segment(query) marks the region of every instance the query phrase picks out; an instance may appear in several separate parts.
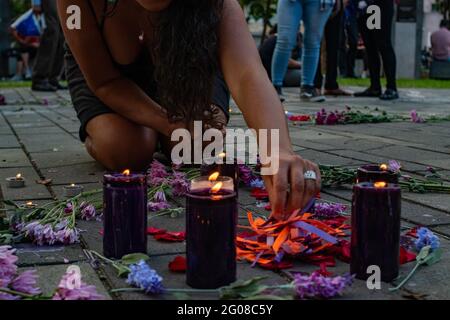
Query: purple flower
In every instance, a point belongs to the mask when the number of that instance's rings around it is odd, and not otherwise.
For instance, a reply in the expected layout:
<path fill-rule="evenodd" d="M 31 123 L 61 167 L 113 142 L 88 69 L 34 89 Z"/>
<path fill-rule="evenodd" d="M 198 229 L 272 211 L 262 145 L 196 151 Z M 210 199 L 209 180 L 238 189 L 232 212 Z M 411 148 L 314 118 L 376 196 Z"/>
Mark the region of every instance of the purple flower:
<path fill-rule="evenodd" d="M 56 292 L 54 296 L 53 295 L 53 300 L 103 300 L 104 298 L 102 295 L 98 294 L 95 286 L 85 284 L 81 280 L 81 276 L 74 271 L 67 271 L 63 276 L 59 284 Z"/>
<path fill-rule="evenodd" d="M 174 172 L 172 179 L 170 181 L 170 186 L 172 187 L 172 191 L 173 195 L 178 196 L 183 196 L 188 192 L 190 188 L 190 184 L 186 177 L 186 174 L 181 172 Z"/>
<path fill-rule="evenodd" d="M 252 180 L 251 179 L 249 186 L 253 188 L 257 188 L 264 189 L 265 187 L 264 181 L 262 179 L 256 178 Z"/>
<path fill-rule="evenodd" d="M 9 246 L 0 246 L 0 287 L 6 287 L 12 280 L 17 272 L 17 268 L 16 263 L 18 259 L 15 254 L 15 249 Z"/>
<path fill-rule="evenodd" d="M 344 276 L 330 277 L 326 277 L 322 275 L 318 272 L 315 272 L 310 275 L 311 276 L 299 274 L 295 275 L 294 284 L 298 297 L 302 299 L 309 298 L 323 298 L 327 299 L 332 298 L 336 296 L 341 295 L 346 288 L 352 285 L 353 281 L 353 277 L 349 274 L 345 274 Z"/>
<path fill-rule="evenodd" d="M 395 160 L 389 160 L 388 165 L 389 170 L 390 170 L 397 173 L 398 172 L 400 171 L 402 166 L 401 166 L 400 162 L 399 162 Z"/>
<path fill-rule="evenodd" d="M 341 215 L 347 208 L 347 206 L 343 204 L 337 203 L 331 203 L 319 202 L 315 204 L 314 211 L 315 215 L 319 217 L 326 218 L 331 219 L 329 218 L 334 218 Z"/>
<path fill-rule="evenodd" d="M 417 230 L 417 238 L 415 242 L 415 244 L 417 251 L 420 251 L 423 247 L 428 246 L 430 246 L 432 250 L 434 250 L 440 247 L 440 241 L 438 237 L 430 230 L 428 228 L 422 227 Z"/>
<path fill-rule="evenodd" d="M 426 121 L 421 117 L 419 116 L 416 110 L 412 110 L 410 114 L 411 116 L 411 121 L 415 123 L 423 123 Z"/>
<path fill-rule="evenodd" d="M 170 208 L 170 204 L 166 202 L 148 202 L 147 206 L 148 210 L 148 211 L 152 212 L 156 212 Z"/>
<path fill-rule="evenodd" d="M 33 295 L 37 295 L 41 293 L 41 289 L 37 287 L 37 281 L 38 275 L 36 274 L 36 270 L 29 270 L 22 273 L 15 278 L 12 282 L 10 286 L 13 290 L 23 293 Z"/>
<path fill-rule="evenodd" d="M 139 263 L 131 265 L 130 266 L 131 271 L 128 276 L 127 283 L 135 287 L 142 289 L 145 293 L 150 294 L 161 294 L 164 290 L 162 283 L 163 278 L 159 276 L 155 270 L 151 268 L 143 259 Z"/>
<path fill-rule="evenodd" d="M 154 196 L 153 199 L 156 202 L 167 202 L 166 196 L 164 192 L 165 191 L 157 191 Z"/>
<path fill-rule="evenodd" d="M 168 173 L 165 166 L 157 160 L 153 160 L 153 161 L 148 172 L 148 181 L 149 185 L 153 186 L 157 186 L 160 185 L 165 182 L 169 174 Z"/>
<path fill-rule="evenodd" d="M 69 214 L 73 212 L 73 204 L 69 202 L 68 204 L 67 202 L 65 209 L 64 207 L 64 212 L 67 214 Z"/>
<path fill-rule="evenodd" d="M 96 210 L 94 205 L 83 202 L 80 206 L 81 214 L 81 219 L 88 221 L 94 220 L 96 217 Z"/>
<path fill-rule="evenodd" d="M 245 185 L 250 186 L 250 183 L 257 178 L 254 177 L 252 170 L 251 169 L 251 168 L 244 164 L 238 164 L 239 178 Z"/>
<path fill-rule="evenodd" d="M 64 229 L 60 230 L 55 233 L 55 237 L 57 242 L 67 245 L 77 243 L 79 242 L 79 232 L 77 228 L 75 228 L 65 227 Z"/>

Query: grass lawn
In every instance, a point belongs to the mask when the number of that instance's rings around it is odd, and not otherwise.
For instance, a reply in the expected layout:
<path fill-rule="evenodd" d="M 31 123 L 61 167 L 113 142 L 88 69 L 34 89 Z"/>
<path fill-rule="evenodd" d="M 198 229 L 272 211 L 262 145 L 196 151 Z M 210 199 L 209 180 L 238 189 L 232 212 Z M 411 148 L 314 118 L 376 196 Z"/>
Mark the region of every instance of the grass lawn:
<path fill-rule="evenodd" d="M 440 89 L 450 89 L 450 80 L 445 80 L 423 79 L 398 79 L 397 84 L 399 88 L 419 88 Z M 358 79 L 340 78 L 338 81 L 342 87 L 349 86 L 357 86 L 368 87 L 370 83 L 370 79 Z M 382 79 L 383 87 L 385 84 L 385 79 Z"/>
<path fill-rule="evenodd" d="M 419 88 L 442 89 L 450 89 L 450 80 L 417 79 L 398 79 L 397 83 L 399 88 Z M 349 86 L 353 86 L 368 87 L 370 82 L 369 79 L 358 79 L 340 78 L 339 83 L 342 87 Z M 29 81 L 18 82 L 6 81 L 0 81 L 0 89 L 3 88 L 31 87 L 31 82 Z M 385 84 L 385 79 L 381 79 L 384 86 Z"/>

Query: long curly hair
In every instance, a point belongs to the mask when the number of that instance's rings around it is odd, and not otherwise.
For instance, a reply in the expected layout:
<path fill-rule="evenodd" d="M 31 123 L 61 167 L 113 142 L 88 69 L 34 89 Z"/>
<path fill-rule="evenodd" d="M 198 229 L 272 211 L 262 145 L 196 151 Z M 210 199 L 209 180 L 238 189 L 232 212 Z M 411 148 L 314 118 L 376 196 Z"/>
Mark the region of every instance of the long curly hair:
<path fill-rule="evenodd" d="M 201 119 L 205 111 L 209 111 L 210 107 L 214 81 L 219 71 L 218 46 L 218 30 L 221 19 L 224 0 L 172 0 L 168 7 L 159 13 L 156 21 L 152 23 L 153 27 L 153 34 L 146 40 L 154 67 L 154 79 L 157 85 L 158 102 L 166 109 L 170 120 L 174 121 L 181 120 L 187 121 Z M 107 2 L 115 4 L 110 13 L 116 9 L 119 0 Z"/>

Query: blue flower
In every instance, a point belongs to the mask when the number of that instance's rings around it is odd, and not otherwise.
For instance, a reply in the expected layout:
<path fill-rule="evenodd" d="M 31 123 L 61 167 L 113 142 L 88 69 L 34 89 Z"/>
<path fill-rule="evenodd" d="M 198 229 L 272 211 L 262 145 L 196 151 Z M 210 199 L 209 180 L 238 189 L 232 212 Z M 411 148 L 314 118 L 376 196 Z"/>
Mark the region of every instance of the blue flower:
<path fill-rule="evenodd" d="M 434 250 L 440 247 L 440 241 L 438 237 L 431 231 L 428 228 L 422 227 L 417 230 L 417 240 L 416 238 L 415 244 L 417 251 L 420 251 L 423 247 L 428 246 L 430 246 L 432 250 Z"/>
<path fill-rule="evenodd" d="M 261 188 L 261 189 L 265 188 L 265 185 L 262 179 L 255 179 L 250 181 L 250 187 L 255 188 Z"/>
<path fill-rule="evenodd" d="M 138 288 L 142 289 L 145 293 L 150 294 L 161 294 L 164 290 L 162 283 L 163 279 L 159 276 L 155 270 L 151 268 L 143 259 L 140 262 L 136 264 L 130 265 L 130 272 L 128 276 L 127 283 Z"/>

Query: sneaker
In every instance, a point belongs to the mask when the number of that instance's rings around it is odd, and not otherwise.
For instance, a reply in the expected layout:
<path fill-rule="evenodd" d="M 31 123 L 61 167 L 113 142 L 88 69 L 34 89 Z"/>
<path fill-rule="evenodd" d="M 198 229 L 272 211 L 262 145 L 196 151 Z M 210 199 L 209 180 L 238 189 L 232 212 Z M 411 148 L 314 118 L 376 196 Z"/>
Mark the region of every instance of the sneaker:
<path fill-rule="evenodd" d="M 23 77 L 21 75 L 17 75 L 17 74 L 15 75 L 8 80 L 16 82 L 23 81 Z"/>
<path fill-rule="evenodd" d="M 382 100 L 394 100 L 399 98 L 399 94 L 398 94 L 397 90 L 391 89 L 386 89 L 386 90 L 379 98 Z"/>
<path fill-rule="evenodd" d="M 58 81 L 49 81 L 50 84 L 58 90 L 67 90 L 68 88 L 67 86 L 63 85 Z"/>
<path fill-rule="evenodd" d="M 369 88 L 361 92 L 358 92 L 354 93 L 354 96 L 357 97 L 380 97 L 381 93 L 381 89 L 377 89 Z"/>
<path fill-rule="evenodd" d="M 274 86 L 281 102 L 284 102 L 286 100 L 284 96 L 282 91 L 282 87 L 280 86 Z"/>
<path fill-rule="evenodd" d="M 32 86 L 32 90 L 34 91 L 47 92 L 53 92 L 57 91 L 57 88 L 53 86 L 47 81 L 41 81 L 39 82 L 33 82 Z"/>
<path fill-rule="evenodd" d="M 326 100 L 325 96 L 324 96 L 315 88 L 311 86 L 302 86 L 300 96 L 301 99 L 305 101 L 316 102 L 325 102 Z"/>
<path fill-rule="evenodd" d="M 32 72 L 30 68 L 29 67 L 26 71 L 25 76 L 25 80 L 29 81 L 30 80 L 32 79 Z"/>

